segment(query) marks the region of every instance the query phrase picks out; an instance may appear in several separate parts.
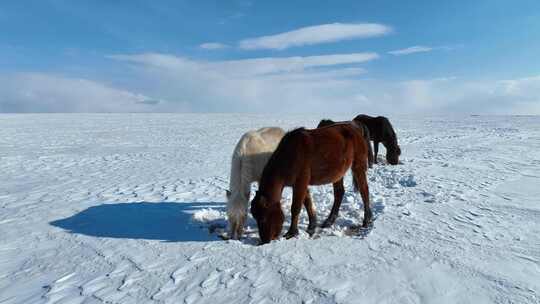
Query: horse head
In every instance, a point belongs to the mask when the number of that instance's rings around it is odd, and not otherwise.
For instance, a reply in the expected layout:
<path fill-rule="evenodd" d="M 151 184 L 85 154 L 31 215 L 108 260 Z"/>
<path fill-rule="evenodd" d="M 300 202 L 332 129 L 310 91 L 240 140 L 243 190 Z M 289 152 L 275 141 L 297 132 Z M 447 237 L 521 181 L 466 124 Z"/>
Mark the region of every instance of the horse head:
<path fill-rule="evenodd" d="M 251 203 L 251 212 L 257 223 L 259 230 L 260 239 L 262 244 L 268 243 L 273 240 L 278 238 L 280 236 L 284 220 L 284 215 L 279 201 L 275 202 L 268 200 L 266 196 L 261 193 L 258 190 L 255 196 Z"/>
<path fill-rule="evenodd" d="M 387 148 L 386 158 L 387 162 L 392 165 L 397 165 L 399 162 L 399 156 L 401 155 L 401 151 L 400 147 L 397 143 L 397 141 L 391 144 L 385 145 L 386 150 Z"/>

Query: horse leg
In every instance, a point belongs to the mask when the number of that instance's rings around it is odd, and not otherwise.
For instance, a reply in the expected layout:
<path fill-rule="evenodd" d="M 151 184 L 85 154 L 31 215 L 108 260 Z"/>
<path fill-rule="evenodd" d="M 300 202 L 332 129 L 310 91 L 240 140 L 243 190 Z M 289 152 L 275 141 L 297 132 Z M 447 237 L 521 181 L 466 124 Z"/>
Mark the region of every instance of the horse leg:
<path fill-rule="evenodd" d="M 330 213 L 328 217 L 324 222 L 321 227 L 323 228 L 327 228 L 333 225 L 335 221 L 337 218 L 342 201 L 344 193 L 343 178 L 333 184 L 334 198 L 334 202 Z"/>
<path fill-rule="evenodd" d="M 353 171 L 353 173 L 357 182 L 357 186 L 362 198 L 364 208 L 364 212 L 363 227 L 367 227 L 371 223 L 372 219 L 372 213 L 370 205 L 369 196 L 369 191 L 366 173 L 364 168 L 358 168 Z"/>
<path fill-rule="evenodd" d="M 317 221 L 316 214 L 311 196 L 309 192 L 309 190 L 307 190 L 306 196 L 304 202 L 304 206 L 306 209 L 308 216 L 309 220 L 309 224 L 307 230 L 308 234 L 311 236 L 315 233 L 315 229 L 317 225 Z"/>
<path fill-rule="evenodd" d="M 307 186 L 308 186 L 307 182 L 297 182 L 293 187 L 293 201 L 291 207 L 291 223 L 290 227 L 288 231 L 285 235 L 285 238 L 289 239 L 298 235 L 298 221 L 300 212 L 306 198 L 307 190 Z"/>
<path fill-rule="evenodd" d="M 374 163 L 377 164 L 378 152 L 379 142 L 377 141 L 375 141 L 373 142 L 374 146 Z"/>

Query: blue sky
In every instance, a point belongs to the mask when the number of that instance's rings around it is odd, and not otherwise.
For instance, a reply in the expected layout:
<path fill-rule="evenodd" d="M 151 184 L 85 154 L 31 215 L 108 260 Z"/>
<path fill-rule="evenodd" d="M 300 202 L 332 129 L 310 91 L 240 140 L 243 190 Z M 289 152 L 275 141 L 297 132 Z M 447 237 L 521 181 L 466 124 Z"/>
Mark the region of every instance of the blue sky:
<path fill-rule="evenodd" d="M 307 106 L 312 112 L 361 112 L 377 114 L 432 113 L 540 114 L 540 2 L 536 1 L 165 1 L 88 1 L 44 0 L 40 1 L 1 1 L 0 9 L 0 112 L 7 112 L 287 112 L 303 112 Z"/>

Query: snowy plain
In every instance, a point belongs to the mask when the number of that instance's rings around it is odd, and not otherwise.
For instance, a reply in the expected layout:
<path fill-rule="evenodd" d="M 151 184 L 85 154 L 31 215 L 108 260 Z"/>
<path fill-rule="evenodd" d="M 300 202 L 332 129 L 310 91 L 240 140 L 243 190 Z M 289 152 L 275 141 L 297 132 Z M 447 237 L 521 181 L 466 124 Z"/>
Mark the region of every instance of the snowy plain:
<path fill-rule="evenodd" d="M 239 241 L 225 241 L 218 237 L 226 224 L 224 192 L 227 188 L 231 153 L 239 137 L 248 130 L 266 126 L 280 126 L 288 130 L 298 126 L 315 127 L 322 115 L 295 116 L 224 114 L 1 114 L 0 119 L 0 303 L 402 303 L 540 303 L 540 117 L 499 116 L 390 117 L 397 132 L 403 155 L 399 166 L 375 165 L 368 173 L 371 199 L 375 215 L 373 229 L 358 232 L 348 229 L 362 221 L 361 199 L 352 191 L 350 175 L 345 180 L 346 196 L 337 223 L 332 229 L 319 230 L 312 239 L 305 233 L 306 215 L 302 210 L 301 234 L 297 239 L 275 241 L 258 247 L 256 225 L 250 220 L 246 237 Z M 333 200 L 332 189 L 329 185 L 311 188 L 320 223 L 328 213 Z M 288 216 L 291 196 L 290 191 L 284 191 L 283 209 Z M 329 116 L 337 120 L 351 119 L 358 112 L 345 116 Z"/>

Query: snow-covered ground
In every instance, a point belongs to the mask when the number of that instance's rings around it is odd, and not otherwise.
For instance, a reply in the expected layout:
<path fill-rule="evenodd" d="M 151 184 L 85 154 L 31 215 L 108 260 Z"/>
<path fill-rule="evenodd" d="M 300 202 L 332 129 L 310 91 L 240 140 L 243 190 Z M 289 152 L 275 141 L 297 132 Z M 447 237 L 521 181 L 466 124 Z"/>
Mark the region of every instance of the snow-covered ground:
<path fill-rule="evenodd" d="M 230 156 L 236 142 L 245 131 L 263 126 L 314 127 L 322 116 L 151 114 L 100 115 L 96 114 L 0 115 L 0 303 L 368 303 L 540 303 L 540 117 L 391 117 L 403 151 L 402 166 L 375 165 L 369 172 L 370 192 L 376 220 L 371 231 L 355 232 L 348 228 L 361 222 L 363 215 L 359 196 L 352 192 L 350 177 L 346 179 L 346 197 L 338 220 L 334 228 L 318 232 L 312 239 L 303 231 L 298 239 L 276 241 L 264 246 L 257 246 L 256 224 L 250 219 L 247 237 L 240 241 L 224 241 L 218 237 L 226 223 L 224 192 L 228 186 Z M 320 223 L 328 213 L 333 199 L 331 186 L 311 187 Z M 284 193 L 284 210 L 289 214 L 290 190 Z M 308 220 L 302 210 L 302 230 Z"/>

